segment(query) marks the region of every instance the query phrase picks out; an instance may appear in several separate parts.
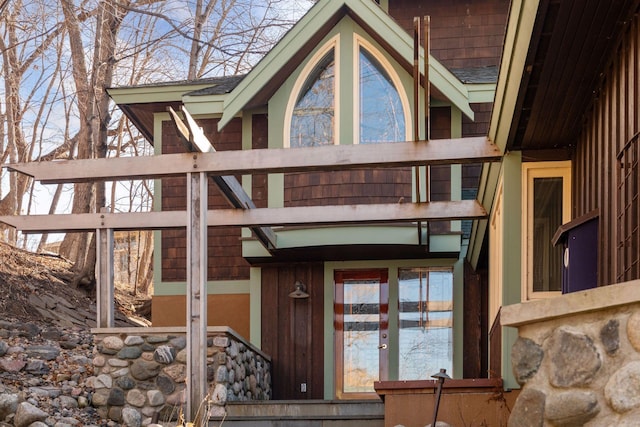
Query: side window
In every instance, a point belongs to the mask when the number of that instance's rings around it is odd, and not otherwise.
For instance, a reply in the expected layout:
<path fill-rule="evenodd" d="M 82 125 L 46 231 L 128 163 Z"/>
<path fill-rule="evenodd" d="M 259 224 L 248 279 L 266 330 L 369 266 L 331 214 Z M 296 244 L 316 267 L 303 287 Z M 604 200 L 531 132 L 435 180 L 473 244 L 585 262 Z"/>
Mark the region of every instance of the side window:
<path fill-rule="evenodd" d="M 551 245 L 552 238 L 559 226 L 570 220 L 571 184 L 570 178 L 571 174 L 570 162 L 523 163 L 523 267 L 524 279 L 523 300 L 527 300 L 552 296 L 559 294 L 562 287 L 562 247 Z"/>
<path fill-rule="evenodd" d="M 310 147 L 334 144 L 335 98 L 335 67 L 334 52 L 332 48 L 315 66 L 306 79 L 299 93 L 292 114 L 289 147 Z"/>
<path fill-rule="evenodd" d="M 404 116 L 404 110 L 400 96 L 396 87 L 390 76 L 379 62 L 368 50 L 361 46 L 359 52 L 359 143 L 367 144 L 371 143 L 404 141 L 406 137 L 406 126 Z"/>
<path fill-rule="evenodd" d="M 453 362 L 453 271 L 448 268 L 401 268 L 398 273 L 399 315 L 399 380 L 409 380 L 428 379 L 442 367 L 452 374 Z"/>

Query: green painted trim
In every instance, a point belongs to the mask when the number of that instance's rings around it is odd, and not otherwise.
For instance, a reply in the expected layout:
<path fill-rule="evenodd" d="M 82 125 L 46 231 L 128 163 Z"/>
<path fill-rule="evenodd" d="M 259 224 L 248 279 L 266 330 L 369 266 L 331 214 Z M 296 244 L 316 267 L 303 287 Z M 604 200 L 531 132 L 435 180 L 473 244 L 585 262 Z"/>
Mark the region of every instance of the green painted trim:
<path fill-rule="evenodd" d="M 454 315 L 453 332 L 454 336 L 453 349 L 453 372 L 447 373 L 455 378 L 462 378 L 463 366 L 463 283 L 464 279 L 462 259 L 424 259 L 416 260 L 353 261 L 327 262 L 324 266 L 324 400 L 335 400 L 334 328 L 333 321 L 334 287 L 333 276 L 335 270 L 375 268 L 387 269 L 389 274 L 389 343 L 391 348 L 398 348 L 399 341 L 397 323 L 398 281 L 397 272 L 399 268 L 422 267 L 452 267 L 454 275 Z M 397 380 L 399 362 L 397 352 L 389 352 L 389 380 Z"/>
<path fill-rule="evenodd" d="M 207 283 L 208 295 L 243 294 L 250 294 L 250 280 L 228 280 L 226 281 L 208 281 Z M 180 281 L 175 282 L 161 282 L 154 284 L 154 295 L 159 296 L 163 296 L 186 295 L 187 282 Z"/>
<path fill-rule="evenodd" d="M 250 342 L 259 349 L 261 348 L 261 329 L 262 325 L 261 320 L 261 313 L 262 309 L 261 298 L 261 268 L 255 267 L 251 267 L 250 270 L 249 288 L 250 298 Z"/>
<path fill-rule="evenodd" d="M 520 386 L 514 378 L 511 357 L 511 349 L 518 337 L 518 329 L 511 327 L 502 327 L 502 371 L 503 387 L 507 390 L 520 388 Z"/>
<path fill-rule="evenodd" d="M 242 150 L 252 150 L 252 140 L 253 136 L 252 134 L 253 114 L 249 112 L 244 112 L 242 116 Z M 242 175 L 241 180 L 241 184 L 246 193 L 252 197 L 253 197 L 252 188 L 252 175 Z M 250 229 L 244 226 L 241 230 L 241 238 L 250 238 L 252 234 Z"/>
<path fill-rule="evenodd" d="M 155 293 L 155 284 L 162 282 L 162 230 L 154 230 L 153 233 L 154 239 L 153 270 L 154 295 Z M 163 136 L 162 133 L 162 122 L 169 119 L 168 113 L 154 113 L 154 131 L 154 155 L 161 155 L 162 151 Z M 162 190 L 161 179 L 154 179 L 154 191 L 153 210 L 157 212 L 162 211 Z"/>
<path fill-rule="evenodd" d="M 264 246 L 257 240 L 253 238 L 242 239 L 242 256 L 245 258 L 267 258 L 272 256 Z"/>
<path fill-rule="evenodd" d="M 504 154 L 508 137 L 514 116 L 517 97 L 525 67 L 526 60 L 540 0 L 513 0 L 511 5 L 505 38 L 502 58 L 489 130 L 489 137 Z M 488 212 L 492 212 L 497 183 L 501 165 L 493 163 L 484 165 L 478 192 L 478 199 Z M 474 222 L 471 241 L 471 249 L 467 257 L 473 267 L 477 265 L 481 248 L 486 235 L 487 221 L 483 220 Z"/>
<path fill-rule="evenodd" d="M 430 253 L 458 253 L 461 251 L 462 243 L 462 238 L 461 234 L 447 234 L 443 235 L 430 235 L 429 237 Z"/>
<path fill-rule="evenodd" d="M 399 349 L 399 342 L 398 313 L 399 301 L 398 268 L 389 268 L 388 273 L 389 289 L 388 287 L 389 297 L 388 305 L 389 307 L 389 316 L 388 320 L 389 334 L 389 349 Z M 389 379 L 398 379 L 399 375 L 399 351 L 388 351 L 388 360 L 389 364 L 388 369 Z M 395 315 L 391 315 L 395 310 Z"/>
<path fill-rule="evenodd" d="M 337 87 L 338 93 L 336 97 L 336 107 L 338 130 L 338 144 L 346 145 L 355 143 L 355 128 L 359 123 L 357 100 L 355 99 L 354 88 L 358 84 L 356 72 L 356 62 L 358 59 L 354 52 L 355 46 L 353 34 L 357 32 L 357 25 L 353 22 L 351 18 L 346 17 L 341 20 L 337 27 L 340 33 L 337 63 L 339 70 L 337 77 Z"/>
<path fill-rule="evenodd" d="M 181 101 L 184 94 L 209 87 L 212 83 L 202 82 L 198 83 L 197 81 L 192 83 L 180 82 L 176 82 L 173 84 L 164 84 L 129 87 L 108 88 L 107 92 L 117 105 L 126 104 L 153 103 L 162 102 Z"/>
<path fill-rule="evenodd" d="M 503 163 L 503 217 L 509 219 L 504 221 L 503 264 L 503 296 L 502 305 L 521 303 L 521 265 L 522 261 L 521 257 L 522 215 L 522 169 L 521 152 L 512 152 L 504 156 Z"/>
<path fill-rule="evenodd" d="M 463 378 L 463 367 L 464 331 L 464 262 L 461 257 L 454 265 L 453 304 L 454 302 L 453 321 L 453 372 L 448 374 L 454 378 Z"/>
<path fill-rule="evenodd" d="M 209 95 L 207 96 L 185 96 L 181 99 L 183 103 L 192 116 L 211 114 L 215 114 L 219 116 L 224 112 L 224 100 L 227 95 Z"/>
<path fill-rule="evenodd" d="M 418 240 L 415 226 L 408 225 L 404 226 L 342 226 L 303 229 L 277 230 L 279 248 L 290 248 L 310 246 L 331 245 L 364 244 L 418 244 Z"/>
<path fill-rule="evenodd" d="M 496 83 L 486 83 L 484 84 L 467 84 L 465 85 L 467 89 L 470 103 L 493 103 L 496 91 Z"/>
<path fill-rule="evenodd" d="M 273 208 L 280 208 L 284 207 L 284 174 L 280 173 L 274 174 L 268 174 L 268 207 Z"/>
<path fill-rule="evenodd" d="M 358 226 L 332 227 L 308 229 L 276 230 L 278 246 L 279 249 L 290 248 L 300 248 L 312 246 L 348 245 L 359 244 L 386 244 L 415 245 L 419 244 L 416 225 L 408 225 L 406 226 Z M 452 234 L 434 235 L 429 236 L 430 251 L 435 254 L 440 253 L 461 253 L 462 243 L 461 235 L 457 233 Z M 242 256 L 248 258 L 271 257 L 270 253 L 258 242 L 254 239 L 244 239 L 242 243 Z M 451 228 L 460 223 L 459 221 L 454 221 Z"/>
<path fill-rule="evenodd" d="M 490 216 L 493 211 L 493 204 L 497 188 L 498 181 L 502 167 L 502 163 L 484 163 L 479 183 L 477 200 L 481 203 Z M 470 238 L 470 249 L 467 255 L 467 258 L 473 268 L 476 268 L 482 248 L 483 242 L 486 237 L 486 232 L 488 220 L 474 221 Z"/>
<path fill-rule="evenodd" d="M 514 0 L 511 4 L 510 13 L 508 21 L 494 105 L 489 131 L 489 138 L 504 152 L 511 127 L 516 105 L 516 101 L 525 67 L 525 63 L 528 52 L 538 8 L 539 0 Z"/>
<path fill-rule="evenodd" d="M 504 221 L 503 242 L 503 255 L 502 272 L 498 272 L 502 277 L 503 289 L 502 306 L 519 303 L 521 302 L 522 262 L 521 254 L 522 218 L 521 208 L 522 204 L 522 165 L 521 152 L 511 152 L 504 156 L 503 163 L 503 202 L 504 218 L 510 219 Z M 505 388 L 511 388 L 518 387 L 513 375 L 510 358 L 512 345 L 517 337 L 517 330 L 510 328 L 503 328 L 502 345 L 502 376 Z"/>
<path fill-rule="evenodd" d="M 263 88 L 280 70 L 280 66 L 290 60 L 312 36 L 320 31 L 323 25 L 336 14 L 345 14 L 347 8 L 366 22 L 392 46 L 409 65 L 413 63 L 413 38 L 393 20 L 376 3 L 369 0 L 345 0 L 341 2 L 333 0 L 319 0 L 308 12 L 247 75 L 225 99 L 224 113 L 218 125 L 221 130 L 233 117 L 237 115 L 259 90 Z M 430 56 L 429 61 L 431 83 L 467 116 L 473 120 L 474 114 L 469 104 L 468 90 L 456 77 L 434 58 Z"/>
<path fill-rule="evenodd" d="M 462 200 L 462 165 L 458 164 L 452 164 L 450 167 L 451 180 L 450 184 L 451 200 L 456 201 Z M 454 106 L 451 106 L 451 138 L 462 138 L 462 112 Z M 451 221 L 451 231 L 462 231 L 462 222 L 458 220 L 459 221 Z"/>
<path fill-rule="evenodd" d="M 432 85 L 441 90 L 444 95 L 471 120 L 475 120 L 475 114 L 469 103 L 469 94 L 466 86 L 462 83 L 440 63 L 433 57 L 429 55 L 429 78 Z"/>
<path fill-rule="evenodd" d="M 333 275 L 333 268 L 326 262 L 324 268 L 324 320 L 323 324 L 324 338 L 324 400 L 332 400 L 336 398 L 335 389 L 335 369 L 334 356 L 335 352 L 334 343 L 334 301 L 335 297 Z"/>

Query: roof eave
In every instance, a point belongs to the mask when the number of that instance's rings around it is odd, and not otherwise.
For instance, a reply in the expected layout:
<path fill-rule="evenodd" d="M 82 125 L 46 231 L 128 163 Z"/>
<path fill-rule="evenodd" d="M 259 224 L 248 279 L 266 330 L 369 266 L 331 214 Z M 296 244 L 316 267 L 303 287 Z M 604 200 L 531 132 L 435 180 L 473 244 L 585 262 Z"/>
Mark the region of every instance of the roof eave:
<path fill-rule="evenodd" d="M 269 81 L 279 75 L 279 70 L 299 52 L 311 38 L 327 28 L 327 22 L 335 22 L 348 14 L 369 31 L 384 35 L 385 47 L 395 50 L 397 60 L 403 61 L 406 69 L 413 66 L 413 38 L 389 17 L 387 13 L 374 2 L 358 0 L 345 0 L 341 3 L 331 0 L 321 0 L 315 5 L 308 12 L 247 75 L 225 100 L 224 111 L 218 125 L 220 130 L 247 105 L 251 102 L 255 95 L 267 85 Z M 434 58 L 430 56 L 430 82 L 468 117 L 473 120 L 474 113 L 470 106 L 468 90 L 462 82 Z M 425 58 L 421 54 L 421 63 Z"/>

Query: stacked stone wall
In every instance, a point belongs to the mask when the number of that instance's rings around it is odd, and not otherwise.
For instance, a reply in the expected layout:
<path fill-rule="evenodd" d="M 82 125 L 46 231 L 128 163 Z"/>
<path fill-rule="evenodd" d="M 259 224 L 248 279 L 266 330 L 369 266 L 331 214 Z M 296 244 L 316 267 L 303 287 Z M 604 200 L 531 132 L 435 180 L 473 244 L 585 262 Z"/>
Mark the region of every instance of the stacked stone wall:
<path fill-rule="evenodd" d="M 522 387 L 522 391 L 516 402 L 509 420 L 509 426 L 637 426 L 640 421 L 640 302 L 586 313 L 584 312 L 553 320 L 544 320 L 519 326 L 519 336 L 512 349 L 511 359 L 515 378 Z"/>
<path fill-rule="evenodd" d="M 175 420 L 186 407 L 186 365 L 188 358 L 185 334 L 165 334 L 158 332 L 149 333 L 142 329 L 140 331 L 123 333 L 116 330 L 112 333 L 98 333 L 95 337 L 96 354 L 93 360 L 94 374 L 89 385 L 95 390 L 92 397 L 92 405 L 96 407 L 101 416 L 120 423 L 125 419 L 139 419 L 139 425 Z M 271 364 L 269 358 L 230 331 L 209 333 L 207 345 L 207 378 L 209 390 L 206 402 L 200 403 L 211 415 L 224 416 L 226 402 L 233 401 L 270 400 L 271 396 Z"/>

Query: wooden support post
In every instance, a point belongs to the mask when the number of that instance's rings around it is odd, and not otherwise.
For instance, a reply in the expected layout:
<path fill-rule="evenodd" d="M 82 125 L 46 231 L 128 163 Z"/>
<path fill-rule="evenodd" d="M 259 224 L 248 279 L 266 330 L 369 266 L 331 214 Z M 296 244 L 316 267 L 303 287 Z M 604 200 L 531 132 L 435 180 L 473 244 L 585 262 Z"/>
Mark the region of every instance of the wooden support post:
<path fill-rule="evenodd" d="M 425 140 L 430 141 L 431 137 L 430 128 L 430 49 L 430 16 L 423 16 L 423 25 L 424 79 L 424 129 Z M 426 165 L 424 168 L 425 172 L 425 202 L 431 202 L 431 197 L 430 166 Z M 426 230 L 427 242 L 430 234 L 430 223 L 426 222 Z"/>
<path fill-rule="evenodd" d="M 413 116 L 414 132 L 414 142 L 420 141 L 420 104 L 419 100 L 420 88 L 420 78 L 419 55 L 421 33 L 420 18 L 418 17 L 414 17 L 414 47 L 413 77 L 414 112 Z M 415 194 L 415 199 L 416 203 L 421 203 L 421 181 L 420 166 L 414 166 Z M 421 246 L 423 244 L 422 231 L 422 221 L 417 222 L 418 242 Z"/>
<path fill-rule="evenodd" d="M 196 422 L 198 417 L 202 418 L 207 414 L 198 414 L 199 409 L 204 410 L 205 406 L 204 401 L 207 395 L 207 367 L 206 363 L 207 335 L 207 214 L 208 204 L 207 185 L 208 181 L 206 173 L 199 172 L 187 174 L 188 187 L 187 192 L 188 219 L 187 232 L 187 351 L 188 356 L 187 365 L 187 408 L 186 415 L 191 422 Z"/>
<path fill-rule="evenodd" d="M 97 296 L 96 300 L 97 310 L 97 328 L 110 328 L 114 327 L 114 274 L 113 229 L 108 228 L 96 229 L 96 264 Z"/>

